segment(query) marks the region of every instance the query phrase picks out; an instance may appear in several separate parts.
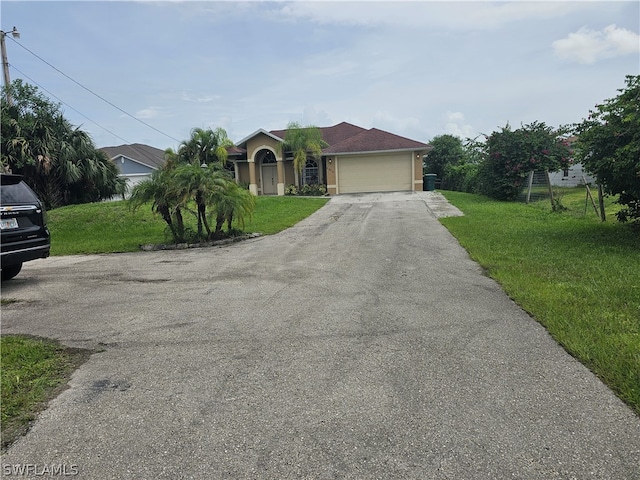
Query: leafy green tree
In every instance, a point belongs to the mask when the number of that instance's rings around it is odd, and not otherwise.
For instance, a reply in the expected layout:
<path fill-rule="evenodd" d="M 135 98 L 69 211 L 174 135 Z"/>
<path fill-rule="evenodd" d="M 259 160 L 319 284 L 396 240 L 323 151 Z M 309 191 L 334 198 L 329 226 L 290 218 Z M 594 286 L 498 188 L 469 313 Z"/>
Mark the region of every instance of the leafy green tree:
<path fill-rule="evenodd" d="M 613 195 L 619 195 L 618 203 L 625 206 L 617 215 L 620 221 L 634 220 L 640 222 L 640 75 L 630 76 L 626 76 L 626 88 L 618 90 L 620 94 L 614 98 L 605 100 L 602 104 L 596 105 L 595 111 L 591 111 L 587 119 L 575 126 L 575 132 L 578 137 L 575 147 L 576 160 L 582 162 L 585 169 L 595 175 L 598 183 L 602 185 L 604 192 Z"/>
<path fill-rule="evenodd" d="M 500 200 L 514 200 L 519 194 L 524 186 L 526 177 L 530 171 L 541 170 L 555 171 L 569 167 L 571 154 L 568 143 L 564 137 L 565 132 L 561 130 L 556 130 L 540 122 L 535 122 L 513 131 L 508 124 L 498 132 L 494 132 L 487 138 L 486 147 L 486 154 L 479 171 L 479 186 L 480 192 L 490 197 Z"/>
<path fill-rule="evenodd" d="M 123 180 L 119 178 L 117 168 L 102 152 L 98 151 L 89 135 L 78 128 L 74 128 L 64 117 L 58 104 L 54 104 L 41 94 L 36 87 L 24 83 L 18 79 L 9 86 L 13 100 L 12 106 L 7 103 L 4 94 L 1 100 L 2 139 L 0 143 L 0 163 L 3 170 L 23 175 L 26 181 L 36 192 L 48 209 L 68 204 L 90 202 L 112 197 L 122 186 Z"/>
<path fill-rule="evenodd" d="M 463 145 L 463 158 L 456 164 L 449 163 L 445 165 L 444 174 L 447 189 L 473 193 L 477 192 L 478 188 L 478 177 L 479 169 L 485 155 L 485 144 L 474 139 L 466 139 Z"/>
<path fill-rule="evenodd" d="M 464 153 L 462 141 L 459 137 L 447 134 L 434 137 L 429 143 L 431 148 L 425 157 L 424 170 L 424 174 L 436 174 L 439 179 L 445 180 L 445 174 L 447 166 L 457 165 L 463 162 L 464 157 Z"/>
<path fill-rule="evenodd" d="M 322 139 L 322 133 L 320 129 L 312 125 L 303 127 L 298 122 L 290 122 L 287 126 L 283 143 L 279 145 L 280 153 L 290 151 L 293 155 L 293 162 L 294 168 L 300 176 L 309 157 L 318 160 L 322 154 L 322 149 L 329 145 Z"/>

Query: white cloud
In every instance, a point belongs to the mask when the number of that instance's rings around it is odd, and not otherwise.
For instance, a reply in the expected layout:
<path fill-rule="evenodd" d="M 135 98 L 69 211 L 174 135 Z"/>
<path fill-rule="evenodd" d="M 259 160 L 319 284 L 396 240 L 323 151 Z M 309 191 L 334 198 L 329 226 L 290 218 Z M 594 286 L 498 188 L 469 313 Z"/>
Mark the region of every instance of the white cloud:
<path fill-rule="evenodd" d="M 427 2 L 390 2 L 386 1 L 360 2 L 356 1 L 346 2 L 336 2 L 332 1 L 318 2 L 297 1 L 288 3 L 278 11 L 280 20 L 291 21 L 298 19 L 309 20 L 318 24 L 336 24 L 358 26 L 388 25 L 405 27 L 419 27 L 434 26 L 446 28 L 482 29 L 493 28 L 513 22 L 523 20 L 546 19 L 564 16 L 572 12 L 591 7 L 588 2 L 498 2 L 475 1 Z"/>
<path fill-rule="evenodd" d="M 445 127 L 444 129 L 446 133 L 452 135 L 462 138 L 472 138 L 478 134 L 471 125 L 465 123 L 465 118 L 463 112 L 447 112 L 445 116 Z"/>
<path fill-rule="evenodd" d="M 182 92 L 182 99 L 189 102 L 202 103 L 206 103 L 221 99 L 221 95 L 213 95 L 209 94 L 201 95 L 194 95 L 187 92 Z"/>
<path fill-rule="evenodd" d="M 134 116 L 139 119 L 152 119 L 159 118 L 162 114 L 162 108 L 153 106 L 143 109 L 137 111 Z"/>
<path fill-rule="evenodd" d="M 420 129 L 420 121 L 418 118 L 406 116 L 397 116 L 388 111 L 377 111 L 373 116 L 373 127 L 389 131 L 400 135 L 409 136 L 415 131 Z"/>
<path fill-rule="evenodd" d="M 640 53 L 640 35 L 624 28 L 618 28 L 614 23 L 599 31 L 593 30 L 583 27 L 576 32 L 569 34 L 566 38 L 553 42 L 552 46 L 558 57 L 584 64 L 592 64 L 602 59 L 615 57 L 635 53 Z"/>
<path fill-rule="evenodd" d="M 329 116 L 325 110 L 317 110 L 314 106 L 309 106 L 304 108 L 302 118 L 302 125 L 313 125 L 321 127 L 331 126 L 333 123 Z"/>

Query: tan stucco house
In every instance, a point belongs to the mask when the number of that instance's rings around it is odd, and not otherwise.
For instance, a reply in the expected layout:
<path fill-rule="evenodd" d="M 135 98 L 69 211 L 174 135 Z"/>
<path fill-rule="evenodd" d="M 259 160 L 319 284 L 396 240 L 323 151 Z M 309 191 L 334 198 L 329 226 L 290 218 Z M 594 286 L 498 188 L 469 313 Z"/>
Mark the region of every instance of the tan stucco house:
<path fill-rule="evenodd" d="M 256 195 L 284 195 L 287 185 L 322 184 L 327 185 L 327 193 L 332 194 L 389 191 L 402 191 L 423 190 L 422 159 L 429 149 L 430 145 L 374 128 L 366 129 L 343 122 L 333 126 L 320 128 L 323 139 L 328 145 L 322 152 L 321 158 L 308 160 L 301 176 L 294 170 L 292 158 L 288 152 L 279 153 L 278 144 L 283 142 L 286 130 L 267 131 L 260 129 L 238 142 L 236 146 L 230 149 L 228 160 L 234 164 L 236 181 L 249 185 L 249 190 Z"/>

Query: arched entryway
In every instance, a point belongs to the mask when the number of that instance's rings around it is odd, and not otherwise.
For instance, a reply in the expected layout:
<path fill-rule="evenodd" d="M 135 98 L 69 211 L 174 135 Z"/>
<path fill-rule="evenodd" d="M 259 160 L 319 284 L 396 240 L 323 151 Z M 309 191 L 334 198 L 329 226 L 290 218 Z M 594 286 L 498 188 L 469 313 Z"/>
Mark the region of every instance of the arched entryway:
<path fill-rule="evenodd" d="M 276 195 L 278 192 L 278 177 L 276 156 L 274 152 L 268 149 L 261 149 L 256 155 L 257 164 L 260 166 L 260 178 L 262 194 L 265 195 Z"/>

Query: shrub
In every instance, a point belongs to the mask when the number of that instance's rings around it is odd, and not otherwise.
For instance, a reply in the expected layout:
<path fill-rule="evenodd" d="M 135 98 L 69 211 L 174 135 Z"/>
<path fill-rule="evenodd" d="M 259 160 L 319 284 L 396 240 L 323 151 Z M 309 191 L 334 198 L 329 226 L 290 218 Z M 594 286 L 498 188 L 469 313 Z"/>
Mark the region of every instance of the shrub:
<path fill-rule="evenodd" d="M 285 190 L 285 195 L 298 195 L 298 190 L 296 186 L 292 184 L 290 185 L 288 185 Z"/>
<path fill-rule="evenodd" d="M 487 139 L 486 148 L 486 155 L 479 172 L 479 182 L 480 192 L 492 198 L 499 200 L 514 200 L 520 193 L 526 182 L 529 171 L 542 170 L 556 171 L 568 167 L 570 160 L 570 152 L 568 142 L 561 138 L 561 132 L 556 131 L 542 123 L 535 122 L 512 131 L 508 124 L 501 131 L 492 133 Z"/>
<path fill-rule="evenodd" d="M 327 190 L 325 185 L 319 184 L 305 184 L 300 188 L 299 195 L 306 196 L 322 196 L 326 194 Z"/>

